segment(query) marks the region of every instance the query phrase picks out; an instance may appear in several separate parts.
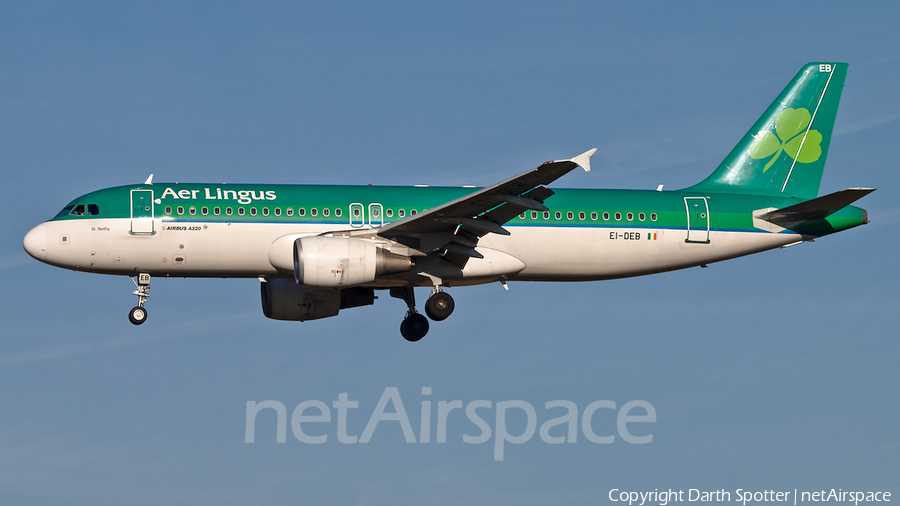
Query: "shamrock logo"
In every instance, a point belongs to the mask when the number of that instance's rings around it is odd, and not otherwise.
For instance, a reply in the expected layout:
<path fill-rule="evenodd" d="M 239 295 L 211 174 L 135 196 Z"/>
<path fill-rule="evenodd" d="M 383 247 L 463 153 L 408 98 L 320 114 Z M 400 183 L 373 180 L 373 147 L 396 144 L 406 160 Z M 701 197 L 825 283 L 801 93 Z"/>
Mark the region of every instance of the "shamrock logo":
<path fill-rule="evenodd" d="M 806 136 L 802 135 L 810 124 L 811 116 L 808 110 L 804 108 L 785 108 L 775 120 L 775 132 L 768 131 L 755 136 L 756 140 L 749 150 L 749 155 L 755 159 L 763 159 L 771 156 L 771 160 L 765 165 L 763 172 L 767 171 L 778 158 L 782 151 L 795 160 L 802 163 L 810 163 L 818 160 L 822 152 L 820 144 L 823 136 L 816 130 L 810 130 Z"/>

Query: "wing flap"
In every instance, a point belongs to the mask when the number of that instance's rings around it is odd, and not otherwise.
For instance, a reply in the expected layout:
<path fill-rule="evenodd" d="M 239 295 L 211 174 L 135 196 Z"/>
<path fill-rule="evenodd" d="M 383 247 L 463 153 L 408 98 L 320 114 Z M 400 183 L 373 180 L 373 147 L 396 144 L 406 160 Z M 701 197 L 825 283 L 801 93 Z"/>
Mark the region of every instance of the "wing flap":
<path fill-rule="evenodd" d="M 526 210 L 546 211 L 549 210 L 542 202 L 539 202 L 527 196 L 520 197 L 514 196 L 506 196 L 503 200 L 508 204 Z"/>
<path fill-rule="evenodd" d="M 484 258 L 483 255 L 473 248 L 463 246 L 455 242 L 451 242 L 444 245 L 444 249 L 445 249 L 449 252 L 459 255 L 467 257 L 480 258 L 478 259 Z"/>
<path fill-rule="evenodd" d="M 510 232 L 495 222 L 485 219 L 459 218 L 449 218 L 440 217 L 439 221 L 453 225 L 461 225 L 469 229 L 473 229 L 479 232 L 483 232 L 481 235 L 488 233 L 494 233 L 502 235 L 510 235 Z"/>

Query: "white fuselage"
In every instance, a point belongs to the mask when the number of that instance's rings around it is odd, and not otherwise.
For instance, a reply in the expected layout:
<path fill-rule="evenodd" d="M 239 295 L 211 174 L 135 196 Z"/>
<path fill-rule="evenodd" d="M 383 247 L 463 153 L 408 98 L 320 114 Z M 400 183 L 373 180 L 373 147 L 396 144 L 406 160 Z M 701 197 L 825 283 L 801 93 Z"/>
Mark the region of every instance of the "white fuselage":
<path fill-rule="evenodd" d="M 153 234 L 132 234 L 130 219 L 84 219 L 46 222 L 34 228 L 25 239 L 25 247 L 32 256 L 53 265 L 82 271 L 130 276 L 142 272 L 157 276 L 198 277 L 291 277 L 284 267 L 292 264 L 292 246 L 294 238 L 334 231 L 334 225 L 201 222 L 184 223 L 155 220 Z M 497 250 L 513 256 L 524 264 L 522 271 L 503 277 L 512 281 L 585 281 L 635 276 L 700 265 L 779 247 L 802 240 L 802 236 L 792 233 L 709 231 L 709 242 L 686 242 L 686 229 L 657 229 L 592 226 L 588 227 L 535 226 L 508 226 L 510 236 L 489 234 L 479 241 L 477 250 Z M 448 280 L 448 284 L 471 284 L 494 281 L 501 276 L 486 276 L 481 278 Z M 430 281 L 423 277 L 420 284 L 429 285 Z M 378 279 L 369 286 L 380 286 Z"/>

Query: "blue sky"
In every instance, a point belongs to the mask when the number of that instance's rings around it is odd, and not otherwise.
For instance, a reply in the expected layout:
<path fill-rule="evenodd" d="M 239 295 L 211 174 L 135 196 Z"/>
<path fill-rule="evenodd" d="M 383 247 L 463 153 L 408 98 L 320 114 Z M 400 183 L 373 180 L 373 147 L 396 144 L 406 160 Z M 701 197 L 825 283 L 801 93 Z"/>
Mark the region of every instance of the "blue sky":
<path fill-rule="evenodd" d="M 737 4 L 710 2 L 596 3 L 592 2 L 324 3 L 21 3 L 0 4 L 0 200 L 3 212 L 0 300 L 4 322 L 0 348 L 0 498 L 7 504 L 254 504 L 260 503 L 411 504 L 595 504 L 608 502 L 609 489 L 827 489 L 900 491 L 900 447 L 896 325 L 898 272 L 896 144 L 900 134 L 898 6 L 887 3 L 806 2 Z M 436 185 L 491 184 L 551 159 L 567 158 L 597 146 L 590 173 L 572 172 L 556 186 L 600 188 L 676 188 L 693 184 L 710 173 L 803 64 L 809 61 L 851 62 L 821 193 L 861 185 L 879 189 L 859 203 L 869 211 L 871 224 L 808 244 L 695 269 L 641 278 L 595 283 L 493 285 L 453 290 L 457 312 L 413 346 L 397 333 L 404 303 L 391 298 L 318 322 L 284 323 L 262 317 L 256 280 L 155 280 L 146 325 L 134 328 L 125 316 L 134 303 L 129 279 L 63 271 L 31 260 L 21 248 L 23 234 L 77 196 L 102 187 L 140 182 L 153 172 L 157 181 Z M 328 443 L 275 442 L 274 416 L 258 418 L 255 444 L 244 443 L 246 402 L 278 400 L 290 411 L 305 399 L 333 403 L 343 391 L 360 404 L 348 421 L 348 433 L 360 435 L 385 388 L 396 386 L 417 434 L 422 387 L 432 387 L 431 401 L 524 400 L 536 407 L 539 424 L 549 418 L 544 402 L 569 399 L 582 409 L 597 400 L 650 402 L 657 413 L 650 444 L 612 443 L 544 444 L 537 435 L 523 445 L 506 445 L 504 461 L 493 461 L 494 443 L 465 444 L 461 437 L 478 431 L 465 417 L 450 418 L 447 444 L 406 444 L 398 423 L 383 421 L 368 444 L 340 445 L 334 422 L 318 426 Z M 614 434 L 615 416 L 601 410 L 594 427 Z M 526 418 L 510 411 L 510 433 L 522 432 Z"/>

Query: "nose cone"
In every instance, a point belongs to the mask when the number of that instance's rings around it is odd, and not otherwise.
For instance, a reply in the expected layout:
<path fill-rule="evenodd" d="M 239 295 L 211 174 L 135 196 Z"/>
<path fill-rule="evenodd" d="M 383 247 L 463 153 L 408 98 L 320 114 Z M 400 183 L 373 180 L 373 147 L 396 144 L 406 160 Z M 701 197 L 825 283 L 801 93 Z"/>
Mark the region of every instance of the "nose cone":
<path fill-rule="evenodd" d="M 47 228 L 45 224 L 40 224 L 28 232 L 24 238 L 23 243 L 24 248 L 29 255 L 40 261 L 45 261 L 46 257 L 47 243 Z"/>

